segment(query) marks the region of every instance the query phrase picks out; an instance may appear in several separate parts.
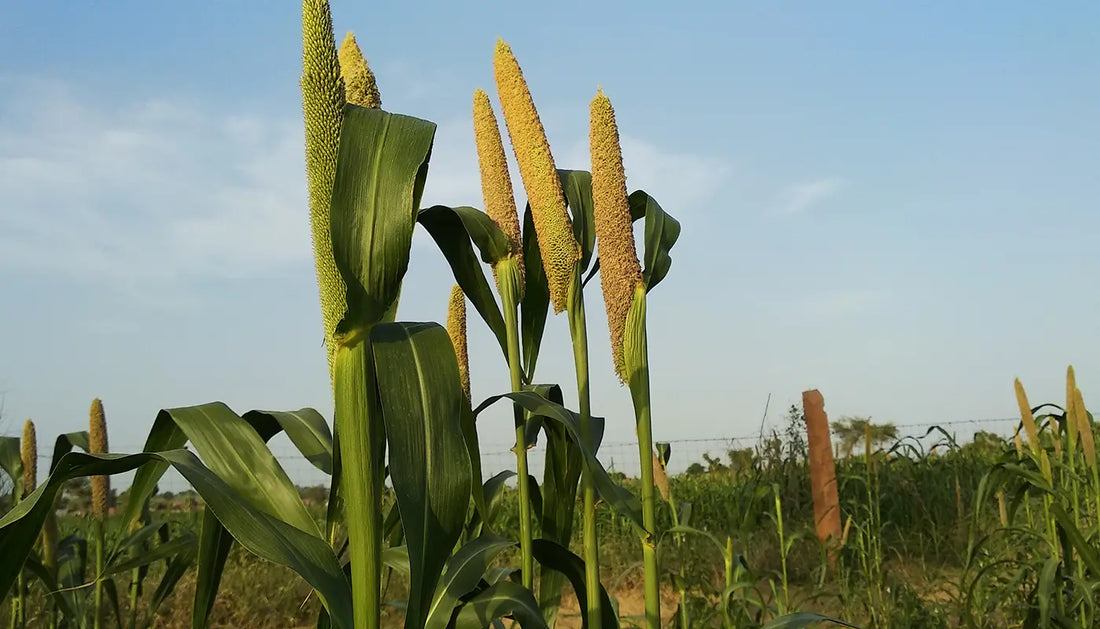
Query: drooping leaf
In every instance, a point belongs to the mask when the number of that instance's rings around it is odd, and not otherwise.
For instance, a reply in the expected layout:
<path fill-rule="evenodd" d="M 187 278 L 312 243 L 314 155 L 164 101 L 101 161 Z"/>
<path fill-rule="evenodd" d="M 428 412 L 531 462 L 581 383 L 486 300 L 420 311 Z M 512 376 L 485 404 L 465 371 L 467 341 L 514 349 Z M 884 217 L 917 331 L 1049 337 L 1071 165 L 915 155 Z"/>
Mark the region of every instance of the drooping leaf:
<path fill-rule="evenodd" d="M 285 432 L 297 449 L 313 466 L 331 476 L 333 468 L 333 440 L 329 425 L 319 412 L 311 408 L 303 408 L 296 411 L 267 411 L 255 410 L 247 412 L 243 417 L 260 435 L 265 442 L 280 432 Z"/>
<path fill-rule="evenodd" d="M 53 473 L 30 495 L 0 519 L 0 546 L 6 550 L 0 557 L 0 596 L 6 594 L 14 583 L 18 568 L 27 557 L 36 540 L 57 493 L 64 482 L 78 477 L 124 473 L 154 462 L 170 465 L 191 484 L 230 533 L 249 551 L 267 560 L 292 569 L 317 590 L 319 598 L 332 615 L 334 626 L 351 629 L 352 623 L 350 586 L 331 548 L 318 536 L 309 534 L 257 508 L 199 461 L 195 455 L 184 449 L 130 455 L 69 453 L 60 459 Z"/>
<path fill-rule="evenodd" d="M 320 530 L 303 503 L 297 490 L 284 470 L 255 429 L 223 403 L 215 402 L 196 406 L 163 410 L 158 414 L 146 443 L 145 452 L 158 451 L 150 448 L 178 448 L 189 441 L 210 470 L 254 506 L 274 517 L 320 538 Z M 140 469 L 135 475 L 126 509 L 124 522 L 136 521 L 146 497 L 150 494 L 167 466 L 162 464 Z"/>
<path fill-rule="evenodd" d="M 579 415 L 530 391 L 523 391 L 492 396 L 483 401 L 475 410 L 476 415 L 502 398 L 508 398 L 518 404 L 531 413 L 559 423 L 566 428 L 571 439 L 580 448 L 585 466 L 592 475 L 598 493 L 613 509 L 632 523 L 640 534 L 645 534 L 645 528 L 642 522 L 640 501 L 634 494 L 612 481 L 606 470 L 595 456 L 595 448 L 598 444 L 586 443 L 581 435 Z M 593 429 L 598 424 L 593 421 Z"/>
<path fill-rule="evenodd" d="M 855 629 L 859 629 L 858 625 L 854 625 L 838 619 L 811 612 L 799 612 L 773 619 L 764 625 L 761 629 L 800 629 L 823 622 L 827 622 Z"/>
<path fill-rule="evenodd" d="M 628 196 L 633 220 L 645 216 L 645 239 L 643 261 L 643 279 L 648 293 L 667 275 L 672 263 L 669 252 L 678 239 L 681 229 L 680 223 L 661 208 L 655 199 L 642 190 L 636 190 Z"/>
<path fill-rule="evenodd" d="M 546 629 L 547 626 L 539 610 L 538 605 L 530 591 L 515 583 L 508 581 L 501 581 L 483 591 L 461 606 L 455 617 L 454 629 L 483 629 L 491 624 L 494 620 L 508 616 L 515 618 L 524 629 Z"/>
<path fill-rule="evenodd" d="M 444 566 L 462 532 L 471 495 L 471 470 L 461 427 L 461 415 L 465 400 L 460 384 L 457 361 L 450 338 L 444 328 L 434 323 L 389 323 L 376 326 L 371 332 L 371 344 L 377 371 L 378 385 L 390 454 L 390 472 L 409 552 L 411 571 L 410 593 L 405 627 L 423 627 L 434 590 Z"/>
<path fill-rule="evenodd" d="M 578 599 L 579 610 L 587 610 L 587 595 L 585 565 L 583 559 L 568 550 L 567 546 L 554 540 L 537 539 L 533 541 L 532 550 L 535 558 L 544 569 L 541 576 L 544 580 L 551 575 L 559 575 L 570 583 Z M 601 601 L 601 627 L 608 629 L 618 629 L 619 624 L 611 599 L 606 590 L 601 583 L 600 587 Z M 582 614 L 582 627 L 587 628 L 589 624 L 587 616 Z M 544 602 L 543 607 L 544 618 L 547 610 Z M 558 590 L 559 600 L 561 593 L 560 586 Z"/>
<path fill-rule="evenodd" d="M 456 606 L 461 598 L 473 590 L 481 580 L 493 559 L 505 549 L 516 545 L 513 541 L 494 535 L 483 535 L 465 545 L 451 557 L 437 587 L 431 603 L 425 625 L 426 629 L 445 629 L 450 621 Z"/>
<path fill-rule="evenodd" d="M 492 288 L 484 272 L 481 262 L 492 263 L 502 258 L 509 250 L 508 240 L 491 219 L 482 212 L 468 207 L 453 208 L 439 205 L 420 210 L 417 221 L 427 230 L 450 265 L 456 282 L 493 333 L 503 353 L 507 358 L 507 339 L 504 319 Z M 481 254 L 480 258 L 475 254 L 472 242 L 478 244 Z"/>

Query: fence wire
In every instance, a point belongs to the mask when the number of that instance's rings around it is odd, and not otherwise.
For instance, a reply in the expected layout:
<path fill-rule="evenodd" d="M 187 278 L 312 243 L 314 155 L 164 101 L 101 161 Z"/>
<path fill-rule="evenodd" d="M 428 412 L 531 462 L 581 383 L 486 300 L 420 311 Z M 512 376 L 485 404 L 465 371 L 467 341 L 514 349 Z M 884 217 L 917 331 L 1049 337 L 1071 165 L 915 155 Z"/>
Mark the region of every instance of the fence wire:
<path fill-rule="evenodd" d="M 671 448 L 669 471 L 674 474 L 684 472 L 693 462 L 706 466 L 706 457 L 725 460 L 728 451 L 757 447 L 772 436 L 776 427 L 770 426 L 761 433 L 749 435 L 667 440 Z M 976 431 L 987 431 L 1009 439 L 1019 422 L 1018 417 L 985 419 L 919 422 L 896 424 L 899 439 L 916 439 L 928 447 L 944 438 L 938 427 L 960 443 L 968 442 Z M 299 487 L 328 486 L 329 476 L 319 470 L 297 451 L 284 435 L 271 440 L 270 447 L 290 479 Z M 636 441 L 602 443 L 597 457 L 608 470 L 634 477 L 639 474 L 639 449 Z M 516 471 L 516 462 L 512 443 L 481 443 L 483 480 L 505 470 Z M 528 451 L 529 474 L 541 479 L 544 471 L 545 445 L 540 443 Z M 170 469 L 159 483 L 159 490 L 177 493 L 190 488 L 184 478 Z M 133 472 L 112 477 L 112 485 L 120 492 L 130 485 Z M 114 446 L 113 450 L 119 452 L 141 452 L 142 445 Z M 39 454 L 40 470 L 49 469 L 50 454 Z"/>

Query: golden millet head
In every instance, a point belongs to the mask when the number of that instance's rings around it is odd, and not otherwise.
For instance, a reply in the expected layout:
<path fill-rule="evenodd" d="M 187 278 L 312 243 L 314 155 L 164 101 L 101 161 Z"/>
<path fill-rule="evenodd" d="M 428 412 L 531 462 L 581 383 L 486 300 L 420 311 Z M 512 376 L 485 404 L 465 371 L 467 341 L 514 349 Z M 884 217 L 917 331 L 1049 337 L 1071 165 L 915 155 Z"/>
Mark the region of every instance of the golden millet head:
<path fill-rule="evenodd" d="M 636 287 L 642 283 L 642 275 L 635 246 L 619 137 L 613 108 L 609 99 L 600 90 L 592 101 L 590 108 L 590 146 L 592 166 L 592 187 L 593 209 L 599 256 L 601 281 L 607 313 L 615 369 L 623 381 L 627 378 L 623 350 L 624 331 Z"/>
<path fill-rule="evenodd" d="M 1074 408 L 1077 419 L 1077 426 L 1080 436 L 1080 440 L 1086 461 L 1090 469 L 1095 469 L 1097 465 L 1097 456 L 1096 447 L 1091 424 L 1088 418 L 1088 412 L 1083 400 L 1082 392 L 1075 387 L 1074 394 Z"/>
<path fill-rule="evenodd" d="M 332 27 L 331 11 L 327 0 L 303 0 L 303 73 L 301 80 L 305 128 L 306 162 L 312 239 L 321 305 L 324 334 L 330 369 L 330 379 L 334 375 L 335 357 L 337 346 L 333 339 L 336 327 L 346 312 L 346 290 L 333 258 L 330 228 L 330 199 L 334 182 L 340 132 L 345 104 L 345 94 Z"/>
<path fill-rule="evenodd" d="M 374 73 L 369 67 L 358 45 L 352 32 L 348 32 L 338 51 L 338 58 L 341 74 L 345 87 L 345 97 L 347 102 L 359 106 L 376 109 L 381 109 L 380 94 Z"/>
<path fill-rule="evenodd" d="M 36 433 L 35 425 L 32 420 L 27 419 L 24 425 L 21 442 L 21 460 L 23 468 L 22 489 L 22 499 L 34 491 L 37 485 L 37 463 L 38 459 Z"/>
<path fill-rule="evenodd" d="M 447 323 L 447 330 L 455 350 L 462 388 L 467 400 L 471 399 L 466 323 L 466 303 L 465 296 L 460 286 L 454 285 L 450 294 Z"/>
<path fill-rule="evenodd" d="M 575 238 L 554 160 L 543 128 L 522 71 L 509 46 L 502 39 L 497 42 L 494 59 L 494 75 L 503 115 L 531 210 L 554 311 L 558 313 L 565 309 L 580 255 L 580 248 Z"/>
<path fill-rule="evenodd" d="M 100 399 L 96 398 L 92 402 L 90 410 L 89 435 L 89 452 L 94 454 L 109 452 L 105 417 L 103 405 Z M 106 519 L 108 511 L 109 481 L 109 476 L 91 476 L 92 516 L 101 521 Z"/>
<path fill-rule="evenodd" d="M 497 121 L 487 94 L 482 89 L 477 89 L 474 94 L 473 107 L 473 119 L 475 140 L 478 156 L 482 190 L 486 213 L 508 238 L 512 255 L 518 259 L 521 272 L 523 268 L 522 262 L 523 250 L 521 230 L 507 161 Z"/>
<path fill-rule="evenodd" d="M 1015 381 L 1016 395 L 1023 425 L 1027 435 L 1028 445 L 1034 454 L 1038 455 L 1040 448 L 1039 435 L 1037 426 L 1023 386 L 1018 377 Z"/>

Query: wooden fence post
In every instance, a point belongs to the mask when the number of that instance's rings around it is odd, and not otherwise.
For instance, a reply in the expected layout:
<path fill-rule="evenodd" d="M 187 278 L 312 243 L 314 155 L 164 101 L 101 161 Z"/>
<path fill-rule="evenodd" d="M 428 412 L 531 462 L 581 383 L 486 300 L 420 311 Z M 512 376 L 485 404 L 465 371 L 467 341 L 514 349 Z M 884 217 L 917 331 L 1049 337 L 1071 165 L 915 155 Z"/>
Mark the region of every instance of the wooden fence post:
<path fill-rule="evenodd" d="M 815 389 L 803 392 L 803 408 L 807 431 L 810 473 L 814 511 L 815 529 L 820 540 L 830 548 L 829 557 L 833 561 L 842 535 L 835 461 L 831 444 L 829 425 L 822 394 Z"/>

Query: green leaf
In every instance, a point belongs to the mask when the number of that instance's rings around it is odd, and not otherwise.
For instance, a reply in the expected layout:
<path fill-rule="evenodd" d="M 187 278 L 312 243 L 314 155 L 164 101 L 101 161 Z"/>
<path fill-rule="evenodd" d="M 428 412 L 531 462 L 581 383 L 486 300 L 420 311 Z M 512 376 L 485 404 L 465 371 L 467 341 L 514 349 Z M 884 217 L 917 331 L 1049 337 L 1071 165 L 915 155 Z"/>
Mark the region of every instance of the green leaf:
<path fill-rule="evenodd" d="M 269 411 L 255 410 L 247 412 L 243 417 L 260 435 L 265 442 L 280 432 L 285 432 L 295 446 L 312 465 L 326 474 L 331 475 L 333 468 L 333 438 L 328 424 L 322 415 L 312 408 L 303 408 L 296 411 Z"/>
<path fill-rule="evenodd" d="M 384 319 L 399 296 L 401 283 L 408 266 L 412 237 L 436 128 L 435 123 L 408 116 L 348 105 L 345 109 L 332 197 L 330 220 L 334 261 L 346 286 L 347 311 L 337 328 L 338 332 L 364 331 Z"/>
<path fill-rule="evenodd" d="M 66 433 L 59 435 L 56 439 L 49 470 L 51 473 L 59 460 L 63 456 L 74 449 L 78 448 L 86 452 L 90 449 L 89 443 L 90 439 L 88 431 L 80 431 L 78 432 Z"/>
<path fill-rule="evenodd" d="M 585 565 L 583 559 L 568 550 L 567 546 L 556 541 L 545 539 L 534 539 L 532 549 L 535 558 L 543 568 L 553 572 L 548 573 L 544 570 L 541 575 L 544 580 L 551 575 L 559 575 L 569 581 L 578 600 L 579 609 L 583 610 L 587 609 L 587 595 Z M 601 583 L 600 587 L 601 603 L 601 627 L 608 629 L 617 629 L 619 625 L 610 597 Z M 589 624 L 587 615 L 582 614 L 582 627 L 587 628 Z M 543 607 L 544 618 L 547 608 L 544 602 Z M 560 600 L 561 589 L 559 586 L 558 595 Z"/>
<path fill-rule="evenodd" d="M 127 472 L 151 463 L 170 464 L 191 484 L 230 533 L 249 551 L 267 560 L 292 569 L 316 590 L 320 599 L 332 615 L 335 626 L 350 629 L 352 625 L 351 594 L 350 586 L 332 550 L 324 541 L 257 508 L 199 461 L 195 455 L 185 450 L 130 455 L 69 453 L 59 460 L 53 474 L 23 501 L 0 519 L 0 546 L 6 550 L 0 557 L 0 598 L 9 591 L 22 564 L 33 546 L 56 496 L 63 483 L 73 478 L 95 475 L 111 475 Z"/>
<path fill-rule="evenodd" d="M 29 556 L 24 565 L 26 572 L 40 580 L 55 605 L 67 617 L 73 618 L 76 615 L 69 601 L 69 597 L 65 596 L 61 591 L 61 587 L 50 573 L 48 569 L 34 556 Z"/>
<path fill-rule="evenodd" d="M 477 515 L 484 521 L 489 509 L 482 482 L 482 472 L 479 442 L 476 426 L 476 418 L 473 414 L 469 400 L 465 400 L 462 408 L 460 422 L 463 438 L 465 442 L 471 471 L 471 492 L 474 505 Z"/>
<path fill-rule="evenodd" d="M 461 413 L 466 401 L 460 385 L 457 361 L 450 338 L 444 328 L 434 323 L 388 323 L 375 326 L 371 335 L 380 399 L 390 453 L 390 474 L 408 546 L 411 566 L 410 593 L 405 627 L 423 627 L 431 599 L 443 568 L 461 534 L 471 496 L 471 473 L 467 451 L 461 428 Z"/>
<path fill-rule="evenodd" d="M 492 263 L 502 258 L 509 250 L 508 240 L 491 219 L 482 212 L 468 207 L 453 208 L 438 205 L 419 211 L 417 221 L 429 232 L 451 267 L 455 280 L 495 336 L 503 353 L 507 358 L 507 341 L 505 323 L 493 290 L 474 251 L 471 241 L 477 243 L 481 253 L 481 261 Z"/>
<path fill-rule="evenodd" d="M 450 621 L 456 606 L 461 598 L 474 590 L 485 574 L 492 560 L 504 549 L 515 546 L 514 542 L 505 538 L 493 535 L 482 535 L 462 547 L 448 562 L 430 606 L 425 625 L 426 629 L 445 629 Z"/>
<path fill-rule="evenodd" d="M 23 468 L 21 457 L 21 440 L 17 437 L 0 437 L 0 468 L 8 475 L 12 482 L 13 487 L 12 494 L 15 495 L 21 493 L 22 484 Z"/>
<path fill-rule="evenodd" d="M 530 591 L 515 583 L 508 581 L 502 581 L 486 589 L 462 605 L 455 617 L 454 629 L 485 629 L 496 619 L 512 615 L 524 629 L 548 629 L 539 610 L 538 605 Z"/>
<path fill-rule="evenodd" d="M 226 562 L 233 543 L 233 537 L 226 531 L 212 511 L 204 509 L 197 553 L 197 570 L 195 592 L 192 605 L 192 614 L 191 623 L 192 629 L 204 629 L 209 626 L 209 617 L 214 605 Z"/>
<path fill-rule="evenodd" d="M 583 453 L 568 435 L 568 431 L 562 423 L 539 421 L 546 436 L 546 446 L 544 472 L 542 487 L 541 531 L 542 537 L 567 547 L 571 539 L 577 498 L 577 489 L 583 465 Z M 553 625 L 567 576 L 559 571 L 542 574 L 539 587 L 539 602 L 548 623 Z M 529 389 L 557 405 L 563 405 L 563 395 L 560 387 L 556 385 L 534 385 Z"/>
<path fill-rule="evenodd" d="M 598 493 L 614 510 L 631 522 L 639 533 L 644 535 L 646 530 L 642 522 L 640 500 L 633 494 L 613 481 L 595 455 L 595 444 L 586 444 L 582 438 L 579 425 L 580 417 L 562 406 L 551 402 L 538 394 L 530 391 L 523 391 L 492 396 L 483 401 L 475 410 L 475 415 L 501 399 L 507 398 L 518 404 L 531 413 L 559 423 L 566 428 L 572 441 L 580 447 L 585 467 L 592 475 Z"/>
<path fill-rule="evenodd" d="M 525 382 L 532 382 L 548 314 L 550 301 L 549 291 L 531 211 L 528 203 L 523 218 L 524 279 L 525 285 L 523 298 L 520 304 L 520 327 L 524 377 Z"/>
<path fill-rule="evenodd" d="M 320 538 L 320 530 L 303 503 L 298 491 L 256 430 L 221 401 L 196 406 L 163 410 L 158 414 L 146 443 L 146 453 L 151 445 L 178 448 L 189 440 L 207 467 L 223 481 L 253 505 L 274 517 Z M 155 476 L 143 469 L 136 474 L 126 507 L 125 522 L 134 522 L 140 514 L 140 508 L 165 469 L 164 465 L 150 467 Z"/>
<path fill-rule="evenodd" d="M 822 622 L 828 622 L 855 629 L 859 629 L 857 625 L 854 625 L 838 619 L 810 612 L 799 612 L 773 619 L 764 625 L 761 629 L 799 629 L 813 625 Z"/>
<path fill-rule="evenodd" d="M 666 534 L 691 534 L 705 537 L 713 543 L 723 557 L 726 552 L 726 544 L 715 535 L 709 532 L 685 525 L 679 525 L 667 529 Z"/>
<path fill-rule="evenodd" d="M 193 563 L 196 556 L 193 548 L 191 551 L 179 554 L 172 558 L 165 571 L 147 606 L 145 627 L 152 626 L 152 622 L 158 609 L 171 593 Z"/>
<path fill-rule="evenodd" d="M 628 196 L 633 220 L 645 216 L 645 236 L 643 266 L 643 279 L 647 292 L 652 290 L 667 274 L 673 262 L 669 252 L 679 237 L 681 229 L 680 223 L 661 208 L 655 199 L 642 190 L 636 190 Z"/>
<path fill-rule="evenodd" d="M 159 561 L 174 558 L 180 555 L 194 554 L 198 541 L 192 533 L 188 532 L 179 536 L 166 543 L 160 544 L 155 547 L 128 560 L 109 564 L 104 571 L 104 576 L 109 576 L 129 571 Z"/>
<path fill-rule="evenodd" d="M 591 262 L 596 240 L 591 184 L 592 177 L 590 172 L 581 170 L 569 170 L 559 169 L 558 173 L 566 201 L 570 211 L 575 238 L 581 247 L 581 274 L 588 268 Z"/>

